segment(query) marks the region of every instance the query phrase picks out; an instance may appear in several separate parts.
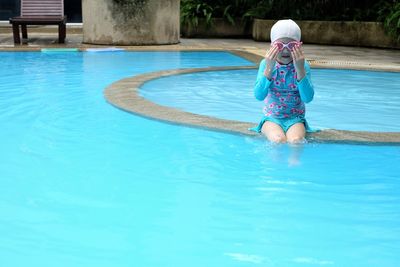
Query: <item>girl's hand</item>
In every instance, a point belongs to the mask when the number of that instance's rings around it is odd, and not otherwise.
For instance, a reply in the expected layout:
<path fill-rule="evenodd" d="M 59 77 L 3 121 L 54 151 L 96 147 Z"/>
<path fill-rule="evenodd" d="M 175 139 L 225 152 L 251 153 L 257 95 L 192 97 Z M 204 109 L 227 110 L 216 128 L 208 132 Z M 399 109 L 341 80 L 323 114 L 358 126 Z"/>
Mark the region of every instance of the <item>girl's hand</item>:
<path fill-rule="evenodd" d="M 300 81 L 306 74 L 304 66 L 305 62 L 305 58 L 302 50 L 300 46 L 295 46 L 291 52 L 291 53 L 293 60 L 294 65 L 297 73 L 297 80 Z"/>
<path fill-rule="evenodd" d="M 279 50 L 277 46 L 273 45 L 274 46 L 271 46 L 269 50 L 266 52 L 265 59 L 266 66 L 264 72 L 264 76 L 269 80 L 271 80 L 272 76 L 272 72 L 275 65 Z"/>

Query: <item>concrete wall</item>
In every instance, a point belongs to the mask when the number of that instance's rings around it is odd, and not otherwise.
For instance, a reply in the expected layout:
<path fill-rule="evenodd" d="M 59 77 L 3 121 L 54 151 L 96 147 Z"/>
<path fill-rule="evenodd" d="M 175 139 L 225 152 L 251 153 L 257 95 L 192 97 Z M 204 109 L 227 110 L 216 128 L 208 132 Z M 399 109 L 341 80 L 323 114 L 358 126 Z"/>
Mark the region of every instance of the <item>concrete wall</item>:
<path fill-rule="evenodd" d="M 310 21 L 297 21 L 297 22 L 302 30 L 302 41 L 306 43 L 342 45 L 349 45 L 386 48 L 400 48 L 400 42 L 395 42 L 394 39 L 385 34 L 382 23 L 374 22 L 360 22 Z M 253 25 L 253 39 L 259 41 L 270 41 L 270 30 L 275 21 L 271 20 L 263 20 L 255 19 Z"/>
<path fill-rule="evenodd" d="M 179 42 L 180 28 L 180 0 L 147 0 L 143 8 L 136 8 L 129 11 L 129 8 L 117 5 L 113 0 L 82 0 L 83 28 L 83 43 L 114 45 L 140 45 L 163 44 L 173 44 Z"/>

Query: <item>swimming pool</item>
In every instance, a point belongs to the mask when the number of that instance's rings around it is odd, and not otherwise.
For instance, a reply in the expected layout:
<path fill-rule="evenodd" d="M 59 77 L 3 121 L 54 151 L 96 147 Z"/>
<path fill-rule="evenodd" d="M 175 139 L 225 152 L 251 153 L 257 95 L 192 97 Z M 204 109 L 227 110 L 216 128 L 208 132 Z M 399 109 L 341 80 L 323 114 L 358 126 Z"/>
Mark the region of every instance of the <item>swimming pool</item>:
<path fill-rule="evenodd" d="M 384 132 L 400 132 L 400 124 L 397 117 L 400 111 L 400 73 L 373 71 L 343 70 L 324 69 L 312 69 L 312 79 L 317 92 L 313 101 L 306 105 L 308 122 L 317 129 L 331 128 L 344 130 Z M 195 73 L 165 77 L 147 82 L 141 89 L 140 93 L 144 97 L 161 105 L 175 107 L 193 113 L 212 116 L 225 119 L 257 123 L 262 115 L 263 103 L 255 99 L 252 91 L 257 74 L 257 70 L 232 70 L 228 71 L 216 71 Z"/>
<path fill-rule="evenodd" d="M 229 53 L 205 52 L 129 52 L 102 54 L 79 53 L 48 55 L 37 53 L 0 53 L 5 68 L 1 68 L 0 99 L 1 151 L 0 158 L 0 259 L 5 266 L 313 266 L 397 266 L 400 245 L 399 146 L 372 146 L 329 144 L 308 144 L 298 151 L 286 146 L 272 146 L 263 139 L 221 133 L 167 124 L 134 116 L 113 107 L 104 100 L 102 93 L 105 87 L 114 81 L 125 77 L 162 69 L 252 64 Z"/>

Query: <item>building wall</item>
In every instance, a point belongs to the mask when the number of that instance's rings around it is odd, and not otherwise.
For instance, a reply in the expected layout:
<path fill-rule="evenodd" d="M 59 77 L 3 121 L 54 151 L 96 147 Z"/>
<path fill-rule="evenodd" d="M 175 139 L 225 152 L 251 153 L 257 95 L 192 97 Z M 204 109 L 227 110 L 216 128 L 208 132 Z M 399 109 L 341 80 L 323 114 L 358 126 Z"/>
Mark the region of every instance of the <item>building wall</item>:
<path fill-rule="evenodd" d="M 10 17 L 17 16 L 20 14 L 20 0 L 0 0 L 0 20 L 5 20 L 7 21 Z M 67 16 L 67 21 L 70 22 L 82 22 L 81 0 L 64 0 L 64 7 L 65 13 Z"/>

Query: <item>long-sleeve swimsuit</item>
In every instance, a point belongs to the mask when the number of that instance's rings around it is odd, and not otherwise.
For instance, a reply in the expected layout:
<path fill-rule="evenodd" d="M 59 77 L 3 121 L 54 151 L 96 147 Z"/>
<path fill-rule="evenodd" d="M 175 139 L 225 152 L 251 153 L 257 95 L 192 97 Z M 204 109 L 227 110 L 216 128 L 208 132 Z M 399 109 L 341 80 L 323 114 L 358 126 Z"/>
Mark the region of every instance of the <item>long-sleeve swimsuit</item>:
<path fill-rule="evenodd" d="M 305 67 L 306 75 L 299 82 L 297 79 L 297 74 L 293 62 L 285 65 L 276 62 L 270 80 L 265 77 L 264 72 L 266 67 L 265 58 L 260 63 L 260 64 L 254 90 L 254 94 L 257 100 L 264 101 L 265 105 L 263 110 L 264 115 L 258 126 L 252 129 L 261 133 L 261 129 L 265 121 L 271 121 L 280 125 L 285 132 L 293 125 L 300 122 L 304 123 L 307 131 L 311 131 L 305 118 L 305 103 L 312 101 L 314 94 L 313 86 L 311 80 L 310 67 L 309 63 L 305 60 Z"/>

